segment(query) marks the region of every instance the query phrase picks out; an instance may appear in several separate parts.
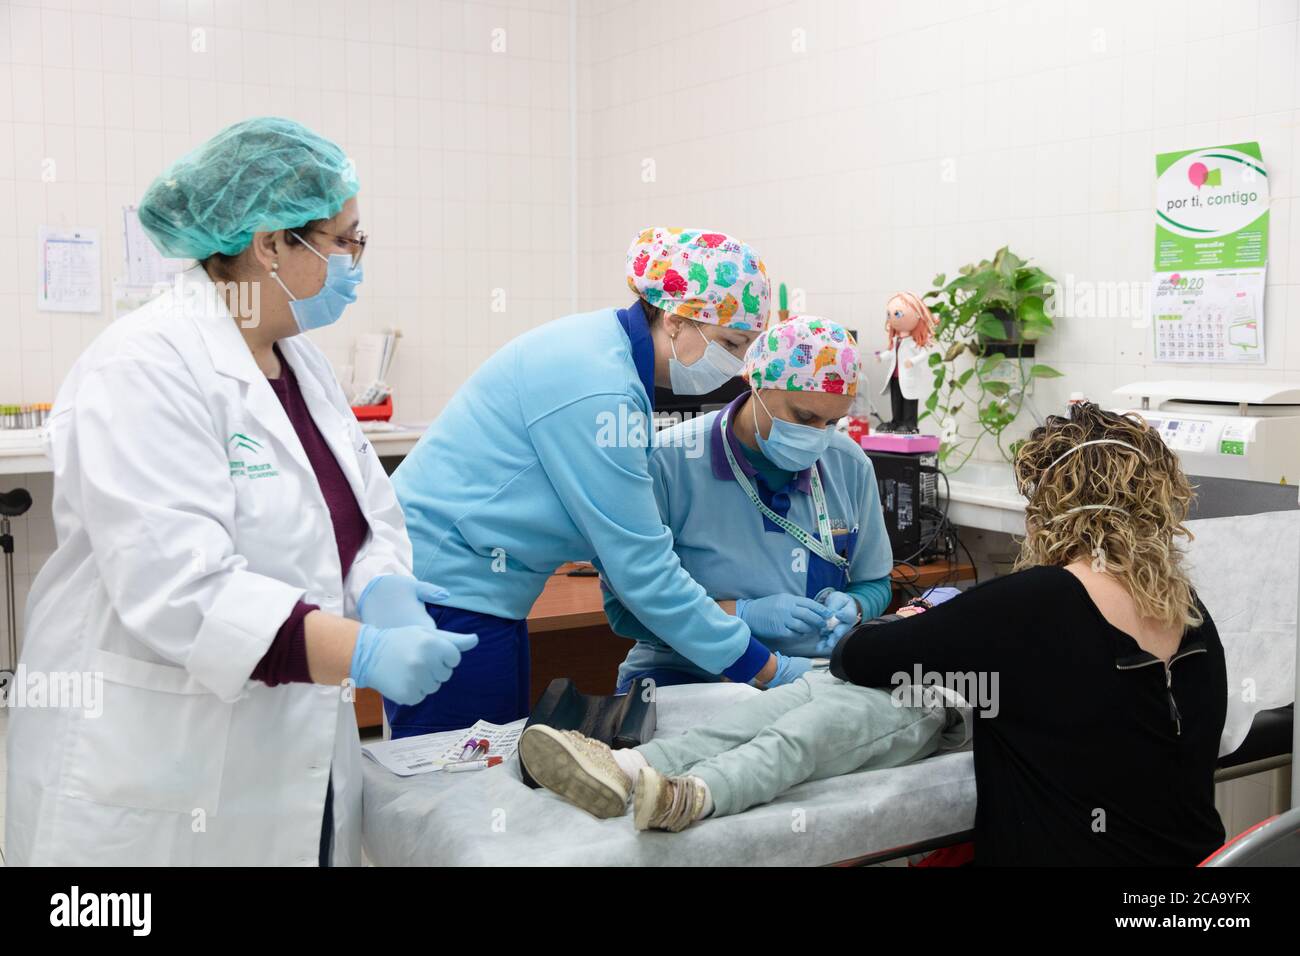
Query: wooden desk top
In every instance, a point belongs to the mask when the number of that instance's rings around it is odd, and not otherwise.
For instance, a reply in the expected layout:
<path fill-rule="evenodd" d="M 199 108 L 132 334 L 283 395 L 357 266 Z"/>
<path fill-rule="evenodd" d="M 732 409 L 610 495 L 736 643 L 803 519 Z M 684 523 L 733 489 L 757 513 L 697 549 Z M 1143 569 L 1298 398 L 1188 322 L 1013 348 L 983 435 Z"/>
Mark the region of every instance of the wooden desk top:
<path fill-rule="evenodd" d="M 528 629 L 532 634 L 606 624 L 598 577 L 571 577 L 566 574 L 574 565 L 564 565 L 554 573 L 528 615 Z M 920 587 L 933 586 L 944 580 L 961 581 L 973 578 L 973 567 L 967 563 L 950 564 L 940 561 L 915 566 L 915 581 L 911 570 L 896 568 L 891 576 L 896 583 L 909 582 Z"/>

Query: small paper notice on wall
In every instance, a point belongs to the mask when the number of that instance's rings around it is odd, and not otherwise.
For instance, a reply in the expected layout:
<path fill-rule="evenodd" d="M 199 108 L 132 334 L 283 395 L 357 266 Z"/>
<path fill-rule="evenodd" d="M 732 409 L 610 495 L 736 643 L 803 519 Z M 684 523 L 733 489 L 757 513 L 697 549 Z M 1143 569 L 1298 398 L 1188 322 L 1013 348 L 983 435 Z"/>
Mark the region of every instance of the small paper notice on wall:
<path fill-rule="evenodd" d="M 127 273 L 123 284 L 138 288 L 148 288 L 169 284 L 174 276 L 185 269 L 188 260 L 167 258 L 162 255 L 141 226 L 136 205 L 123 206 L 125 247 Z"/>
<path fill-rule="evenodd" d="M 95 313 L 101 311 L 101 255 L 99 233 L 94 229 L 60 229 L 41 227 L 38 233 L 39 248 L 38 253 L 38 309 L 43 311 Z"/>
<path fill-rule="evenodd" d="M 141 308 L 171 286 L 176 277 L 190 265 L 189 260 L 164 257 L 141 226 L 137 206 L 127 204 L 123 209 L 125 274 L 112 281 L 112 306 L 115 319 Z"/>

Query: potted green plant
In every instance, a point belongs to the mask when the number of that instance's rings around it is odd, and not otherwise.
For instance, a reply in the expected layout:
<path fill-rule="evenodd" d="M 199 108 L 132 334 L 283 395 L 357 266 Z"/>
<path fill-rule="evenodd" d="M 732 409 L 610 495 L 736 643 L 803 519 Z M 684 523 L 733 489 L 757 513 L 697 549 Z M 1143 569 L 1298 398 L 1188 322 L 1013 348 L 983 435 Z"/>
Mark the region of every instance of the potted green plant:
<path fill-rule="evenodd" d="M 932 417 L 940 424 L 942 442 L 939 458 L 946 471 L 956 471 L 969 460 L 984 439 L 991 436 L 1005 459 L 1011 461 L 1016 447 L 1003 445 L 1003 434 L 1019 414 L 1035 379 L 1061 376 L 1059 370 L 1033 361 L 1034 343 L 1054 326 L 1044 304 L 1056 280 L 1003 246 L 992 259 L 963 266 L 950 282 L 941 273 L 923 297 L 936 318 L 935 337 L 938 348 L 927 360 L 934 373 L 934 388 L 919 419 Z M 963 424 L 957 415 L 968 408 L 974 411 L 974 420 Z"/>

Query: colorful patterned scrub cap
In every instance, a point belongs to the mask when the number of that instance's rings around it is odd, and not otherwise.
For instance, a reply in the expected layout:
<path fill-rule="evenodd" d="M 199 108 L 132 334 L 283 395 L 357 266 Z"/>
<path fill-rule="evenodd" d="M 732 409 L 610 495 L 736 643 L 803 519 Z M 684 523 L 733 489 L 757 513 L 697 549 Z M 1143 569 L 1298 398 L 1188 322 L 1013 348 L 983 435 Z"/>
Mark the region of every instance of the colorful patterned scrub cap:
<path fill-rule="evenodd" d="M 788 321 L 778 324 L 753 341 L 746 355 L 744 374 L 753 388 L 819 392 L 849 396 L 856 395 L 860 369 L 859 352 L 853 337 L 839 324 L 814 316 L 792 316 Z"/>
<path fill-rule="evenodd" d="M 633 292 L 648 303 L 674 315 L 701 322 L 746 331 L 761 331 L 766 327 L 770 312 L 771 289 L 765 266 L 755 251 L 746 244 L 726 234 L 706 230 L 651 227 L 644 230 L 634 239 L 627 253 L 627 281 Z"/>

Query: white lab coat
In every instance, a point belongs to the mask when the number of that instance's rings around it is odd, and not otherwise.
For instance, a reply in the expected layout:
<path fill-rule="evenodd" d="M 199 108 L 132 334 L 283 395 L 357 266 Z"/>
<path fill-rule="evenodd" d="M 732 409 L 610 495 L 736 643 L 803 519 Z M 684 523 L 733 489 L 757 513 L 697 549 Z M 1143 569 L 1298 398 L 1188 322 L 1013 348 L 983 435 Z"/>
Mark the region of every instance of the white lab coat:
<path fill-rule="evenodd" d="M 918 346 L 911 337 L 903 337 L 899 343 L 897 353 L 899 362 L 905 362 L 910 359 L 913 365 L 909 368 L 904 365 L 899 371 L 899 381 L 902 394 L 906 399 L 915 400 L 924 399 L 929 395 L 933 373 L 927 363 L 931 352 L 936 351 L 933 344 L 923 347 Z M 895 362 L 895 349 L 889 348 L 876 352 L 877 357 L 885 366 L 885 378 L 879 394 L 887 393 Z"/>
<path fill-rule="evenodd" d="M 340 688 L 296 683 L 270 687 L 248 678 L 299 598 L 352 617 L 362 588 L 379 573 L 410 573 L 411 554 L 400 507 L 373 448 L 360 429 L 323 353 L 302 335 L 280 342 L 316 424 L 334 452 L 370 524 L 370 534 L 343 581 L 328 507 L 292 425 L 209 278 L 197 267 L 154 302 L 112 324 L 79 359 L 60 391 L 51 421 L 57 547 L 30 591 L 21 663 L 26 671 L 102 673 L 102 716 L 83 698 L 81 709 L 20 707 L 10 711 L 6 851 L 10 864 L 94 865 L 317 864 L 327 778 L 333 772 L 334 864 L 360 863 L 361 759 L 353 706 Z"/>

